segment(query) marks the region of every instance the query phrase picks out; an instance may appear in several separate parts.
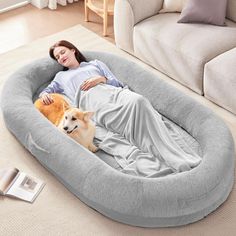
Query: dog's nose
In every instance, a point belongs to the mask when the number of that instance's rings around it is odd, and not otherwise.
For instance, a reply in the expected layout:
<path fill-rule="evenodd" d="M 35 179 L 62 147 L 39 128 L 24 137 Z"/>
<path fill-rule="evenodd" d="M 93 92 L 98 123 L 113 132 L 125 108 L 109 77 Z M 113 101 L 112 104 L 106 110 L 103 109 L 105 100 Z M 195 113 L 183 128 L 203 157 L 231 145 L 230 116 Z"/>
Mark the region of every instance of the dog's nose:
<path fill-rule="evenodd" d="M 66 127 L 63 127 L 63 128 L 66 132 L 68 129 L 67 125 Z"/>

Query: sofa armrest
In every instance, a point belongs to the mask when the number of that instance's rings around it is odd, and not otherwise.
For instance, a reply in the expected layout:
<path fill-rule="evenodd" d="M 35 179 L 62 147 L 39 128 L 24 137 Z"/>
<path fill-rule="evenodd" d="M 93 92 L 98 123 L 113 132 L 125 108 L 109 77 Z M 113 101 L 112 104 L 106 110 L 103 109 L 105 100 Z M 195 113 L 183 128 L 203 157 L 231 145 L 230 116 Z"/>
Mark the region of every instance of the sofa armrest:
<path fill-rule="evenodd" d="M 145 2 L 142 0 L 115 0 L 114 19 L 114 30 L 116 45 L 120 48 L 125 50 L 131 53 L 134 51 L 133 46 L 133 29 L 136 24 L 141 21 L 158 13 L 162 6 L 164 0 L 145 0 Z"/>

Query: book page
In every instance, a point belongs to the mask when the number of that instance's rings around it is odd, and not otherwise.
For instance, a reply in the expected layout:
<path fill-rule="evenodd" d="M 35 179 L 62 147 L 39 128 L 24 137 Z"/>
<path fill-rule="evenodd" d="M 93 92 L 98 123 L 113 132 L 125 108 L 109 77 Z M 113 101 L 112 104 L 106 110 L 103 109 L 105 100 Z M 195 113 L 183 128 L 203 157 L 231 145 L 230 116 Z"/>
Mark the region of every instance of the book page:
<path fill-rule="evenodd" d="M 16 168 L 4 168 L 6 169 L 1 169 L 0 172 L 0 190 L 2 194 L 5 194 L 7 190 L 13 182 L 19 172 L 20 171 Z"/>
<path fill-rule="evenodd" d="M 13 185 L 8 190 L 6 194 L 9 195 L 19 198 L 26 201 L 33 202 L 34 200 L 45 185 L 43 181 L 34 177 L 32 177 L 25 173 L 21 172 L 18 176 Z"/>

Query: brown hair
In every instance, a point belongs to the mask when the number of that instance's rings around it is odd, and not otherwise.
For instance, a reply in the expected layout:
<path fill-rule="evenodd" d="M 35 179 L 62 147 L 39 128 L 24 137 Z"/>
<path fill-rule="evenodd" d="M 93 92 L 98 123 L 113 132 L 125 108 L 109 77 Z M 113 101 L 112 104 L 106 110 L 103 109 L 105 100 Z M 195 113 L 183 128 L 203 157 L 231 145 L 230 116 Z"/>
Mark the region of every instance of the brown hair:
<path fill-rule="evenodd" d="M 57 60 L 54 55 L 54 50 L 56 47 L 63 46 L 69 49 L 74 49 L 75 51 L 75 56 L 77 60 L 79 63 L 84 62 L 86 62 L 87 61 L 85 57 L 83 55 L 78 49 L 77 47 L 76 47 L 71 43 L 65 40 L 61 40 L 59 41 L 52 46 L 51 46 L 49 50 L 49 54 L 51 58 L 57 61 Z"/>

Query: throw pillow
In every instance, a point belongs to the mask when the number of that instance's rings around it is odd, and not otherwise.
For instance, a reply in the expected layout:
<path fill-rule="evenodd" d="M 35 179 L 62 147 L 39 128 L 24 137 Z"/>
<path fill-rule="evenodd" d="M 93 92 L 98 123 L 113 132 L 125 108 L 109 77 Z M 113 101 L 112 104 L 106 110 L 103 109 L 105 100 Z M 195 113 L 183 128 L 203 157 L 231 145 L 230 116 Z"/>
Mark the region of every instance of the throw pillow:
<path fill-rule="evenodd" d="M 164 0 L 163 3 L 162 9 L 158 12 L 160 13 L 175 12 L 181 12 L 185 3 L 188 0 Z"/>
<path fill-rule="evenodd" d="M 223 26 L 225 23 L 226 10 L 227 4 L 227 0 L 188 0 L 181 13 L 180 18 L 177 23 L 203 23 Z"/>

